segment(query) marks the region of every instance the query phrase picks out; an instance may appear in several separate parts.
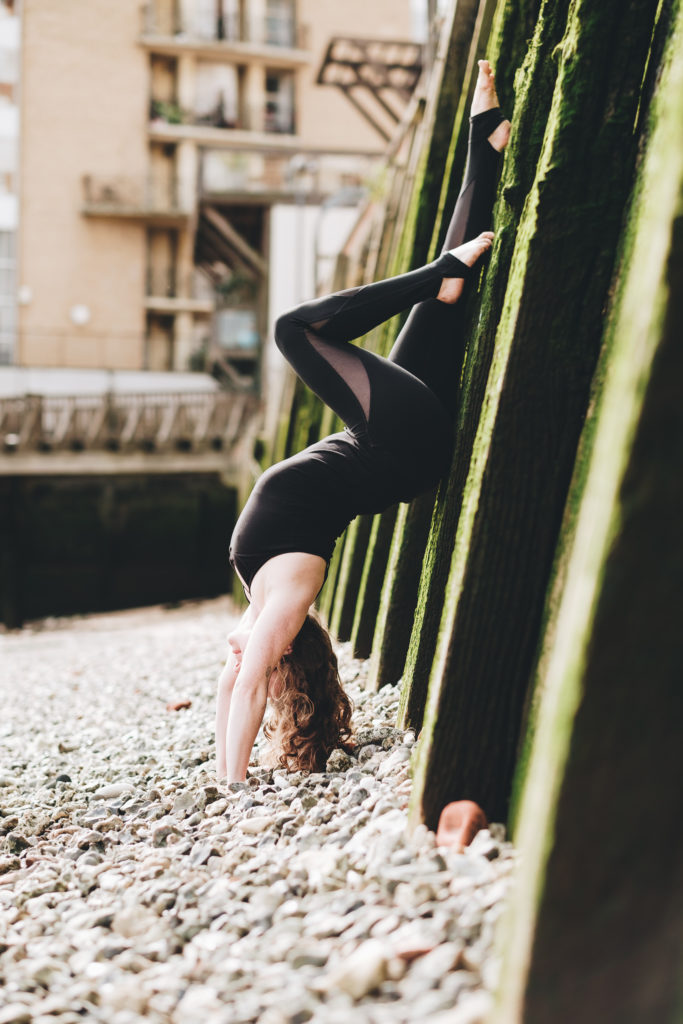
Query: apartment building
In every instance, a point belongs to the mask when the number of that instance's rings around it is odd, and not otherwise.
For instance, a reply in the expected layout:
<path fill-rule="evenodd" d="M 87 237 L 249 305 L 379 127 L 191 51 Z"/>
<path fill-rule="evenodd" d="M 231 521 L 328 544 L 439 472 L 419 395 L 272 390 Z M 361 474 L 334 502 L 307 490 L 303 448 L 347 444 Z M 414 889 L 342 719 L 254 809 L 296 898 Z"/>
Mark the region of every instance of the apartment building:
<path fill-rule="evenodd" d="M 158 370 L 211 369 L 239 388 L 257 384 L 262 348 L 275 314 L 311 293 L 353 218 L 360 191 L 372 176 L 400 107 L 410 95 L 410 71 L 400 78 L 400 64 L 419 66 L 420 46 L 399 47 L 394 60 L 397 87 L 358 102 L 358 92 L 316 82 L 331 39 L 341 37 L 410 42 L 413 32 L 409 0 L 200 0 L 21 0 L 20 10 L 2 0 L 8 19 L 20 17 L 18 122 L 20 183 L 13 221 L 0 202 L 0 309 L 0 356 L 23 366 Z M 10 314 L 3 313 L 2 287 L 16 295 L 16 334 Z M 7 237 L 16 237 L 16 280 L 6 277 L 14 250 Z M 0 73 L 0 101 L 17 103 Z M 0 137 L 0 179 L 8 173 Z"/>
<path fill-rule="evenodd" d="M 18 103 L 19 51 L 19 19 L 12 4 L 3 0 L 0 4 L 0 365 L 12 362 L 16 332 L 16 238 L 18 219 L 17 191 L 18 139 L 19 110 Z"/>

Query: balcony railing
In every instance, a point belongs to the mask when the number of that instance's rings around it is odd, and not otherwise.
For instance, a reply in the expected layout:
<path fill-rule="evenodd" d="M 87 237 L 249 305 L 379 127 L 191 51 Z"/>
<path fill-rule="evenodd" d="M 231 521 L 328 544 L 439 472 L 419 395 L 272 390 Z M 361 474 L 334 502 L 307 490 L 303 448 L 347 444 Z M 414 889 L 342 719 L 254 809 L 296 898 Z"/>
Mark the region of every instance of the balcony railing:
<path fill-rule="evenodd" d="M 179 274 L 174 267 L 153 266 L 147 269 L 145 283 L 147 296 L 155 298 L 186 298 L 216 302 L 216 295 L 214 287 L 204 274 L 198 271 L 194 271 L 189 274 Z"/>
<path fill-rule="evenodd" d="M 365 190 L 377 163 L 376 159 L 369 156 L 317 154 L 306 158 L 285 153 L 260 153 L 204 148 L 200 170 L 200 195 L 206 198 L 227 193 L 257 193 L 276 192 L 294 196 L 302 194 L 335 195 L 346 192 L 351 206 L 358 202 L 360 193 Z"/>
<path fill-rule="evenodd" d="M 120 175 L 97 175 L 85 174 L 82 179 L 85 212 L 96 213 L 110 213 L 122 215 L 187 215 L 191 210 L 190 197 L 186 195 L 181 181 L 174 176 L 149 175 L 140 177 Z"/>
<path fill-rule="evenodd" d="M 286 134 L 293 134 L 296 129 L 294 114 L 287 106 L 278 104 L 277 100 L 266 100 L 263 104 L 253 105 L 241 104 L 239 114 L 235 108 L 235 104 L 229 101 L 220 93 L 216 98 L 215 105 L 202 114 L 182 108 L 175 102 L 152 100 L 150 104 L 150 118 L 153 123 L 172 124 L 184 124 L 228 129 L 233 130 Z"/>
<path fill-rule="evenodd" d="M 240 17 L 237 12 L 220 12 L 220 6 L 213 1 L 194 4 L 191 10 L 181 10 L 176 5 L 174 10 L 162 9 L 153 0 L 149 0 L 142 9 L 142 36 L 162 36 L 179 38 L 200 42 L 248 43 L 283 48 L 307 49 L 309 34 L 306 27 L 296 22 L 293 15 L 267 15 L 263 17 Z"/>
<path fill-rule="evenodd" d="M 146 394 L 126 394 L 112 393 L 95 396 L 28 396 L 0 399 L 0 435 L 3 453 L 100 450 L 162 452 L 171 450 L 198 451 L 210 449 L 228 451 L 240 437 L 247 421 L 258 405 L 258 398 L 253 394 L 220 392 L 210 393 Z"/>

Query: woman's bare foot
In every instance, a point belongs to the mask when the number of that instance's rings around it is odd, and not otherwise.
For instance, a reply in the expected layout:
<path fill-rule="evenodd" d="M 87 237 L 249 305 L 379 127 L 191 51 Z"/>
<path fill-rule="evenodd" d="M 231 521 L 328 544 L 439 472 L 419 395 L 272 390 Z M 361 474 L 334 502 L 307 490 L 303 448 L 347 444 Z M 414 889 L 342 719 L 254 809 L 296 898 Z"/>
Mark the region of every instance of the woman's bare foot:
<path fill-rule="evenodd" d="M 475 238 L 449 252 L 467 266 L 471 266 L 491 247 L 495 233 L 491 231 L 485 231 Z M 461 296 L 464 285 L 464 278 L 443 278 L 437 299 L 450 304 L 455 303 Z"/>
<path fill-rule="evenodd" d="M 471 112 L 472 116 L 483 112 L 499 105 L 495 84 L 495 76 L 488 60 L 478 60 L 479 72 L 472 103 Z M 500 153 L 505 147 L 509 140 L 511 124 L 506 120 L 500 124 L 488 138 L 489 143 Z"/>

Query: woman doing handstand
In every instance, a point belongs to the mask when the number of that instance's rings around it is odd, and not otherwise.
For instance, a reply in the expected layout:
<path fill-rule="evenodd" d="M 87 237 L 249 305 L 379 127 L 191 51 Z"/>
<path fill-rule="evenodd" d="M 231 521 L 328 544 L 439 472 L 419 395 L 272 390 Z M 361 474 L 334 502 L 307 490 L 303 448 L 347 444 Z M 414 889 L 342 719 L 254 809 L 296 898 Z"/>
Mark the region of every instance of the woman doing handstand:
<path fill-rule="evenodd" d="M 321 770 L 330 751 L 350 741 L 351 706 L 341 687 L 328 634 L 309 612 L 324 582 L 336 539 L 357 514 L 379 512 L 400 501 L 408 501 L 434 486 L 450 464 L 458 376 L 464 344 L 462 310 L 457 304 L 471 268 L 492 243 L 491 218 L 500 153 L 508 141 L 510 126 L 499 110 L 493 74 L 487 61 L 480 61 L 470 121 L 469 149 L 464 181 L 439 259 L 421 268 L 380 282 L 346 290 L 302 304 L 276 320 L 275 343 L 304 382 L 343 420 L 347 429 L 322 440 L 267 470 L 258 480 L 236 524 L 229 556 L 251 604 L 228 640 L 231 651 L 218 683 L 216 722 L 217 776 L 230 782 L 244 780 L 254 742 L 270 695 L 275 705 L 276 721 L 269 732 L 283 766 Z M 348 343 L 408 307 L 413 308 L 387 359 Z"/>

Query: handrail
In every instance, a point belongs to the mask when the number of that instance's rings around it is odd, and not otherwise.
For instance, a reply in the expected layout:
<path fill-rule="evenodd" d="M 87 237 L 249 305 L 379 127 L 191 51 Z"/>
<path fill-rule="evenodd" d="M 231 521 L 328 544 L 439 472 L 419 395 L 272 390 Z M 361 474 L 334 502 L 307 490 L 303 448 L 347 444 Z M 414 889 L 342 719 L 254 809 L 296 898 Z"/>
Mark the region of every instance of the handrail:
<path fill-rule="evenodd" d="M 0 444 L 5 454 L 10 456 L 17 452 L 83 451 L 88 450 L 161 452 L 174 449 L 189 452 L 212 450 L 229 451 L 241 437 L 248 422 L 259 408 L 259 397 L 252 392 L 141 393 L 65 396 L 27 396 L 0 398 Z"/>

